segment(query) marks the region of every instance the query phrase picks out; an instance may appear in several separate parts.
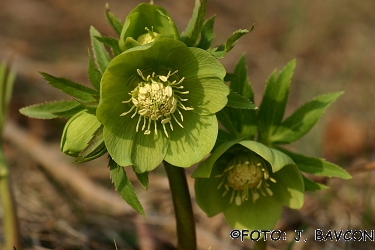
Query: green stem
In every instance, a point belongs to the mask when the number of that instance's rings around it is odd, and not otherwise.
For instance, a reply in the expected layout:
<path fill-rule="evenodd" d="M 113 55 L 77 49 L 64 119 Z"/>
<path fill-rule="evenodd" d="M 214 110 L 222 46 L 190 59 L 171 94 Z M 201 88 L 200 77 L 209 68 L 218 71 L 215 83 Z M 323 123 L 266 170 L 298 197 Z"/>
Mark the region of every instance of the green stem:
<path fill-rule="evenodd" d="M 21 250 L 21 246 L 19 236 L 19 230 L 16 214 L 15 204 L 10 183 L 9 171 L 6 165 L 1 145 L 0 143 L 0 204 L 2 205 L 4 214 L 3 219 L 5 239 L 5 249 L 13 249 L 14 246 L 17 250 Z"/>
<path fill-rule="evenodd" d="M 196 237 L 194 216 L 193 214 L 191 200 L 187 183 L 184 168 L 176 167 L 164 161 L 164 164 L 169 181 L 170 186 L 171 190 L 175 213 L 177 231 L 178 243 L 177 250 L 197 250 L 196 241 Z"/>
<path fill-rule="evenodd" d="M 265 241 L 263 237 L 262 238 L 255 242 L 254 250 L 264 250 L 266 249 L 267 241 Z"/>

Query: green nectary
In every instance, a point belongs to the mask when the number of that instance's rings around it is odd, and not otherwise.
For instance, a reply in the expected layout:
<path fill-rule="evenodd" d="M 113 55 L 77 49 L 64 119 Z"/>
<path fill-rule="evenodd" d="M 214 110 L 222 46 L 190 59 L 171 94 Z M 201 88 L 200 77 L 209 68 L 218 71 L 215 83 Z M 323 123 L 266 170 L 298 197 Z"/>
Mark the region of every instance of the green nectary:
<path fill-rule="evenodd" d="M 109 153 L 118 164 L 123 166 L 134 165 L 137 172 L 150 171 L 155 168 L 164 160 L 175 166 L 189 167 L 203 159 L 213 147 L 218 133 L 218 126 L 215 114 L 226 105 L 229 89 L 223 80 L 226 73 L 224 68 L 212 55 L 201 49 L 188 47 L 178 40 L 158 37 L 153 42 L 127 50 L 112 60 L 104 74 L 101 82 L 100 101 L 97 111 L 98 120 L 104 125 L 104 140 Z"/>

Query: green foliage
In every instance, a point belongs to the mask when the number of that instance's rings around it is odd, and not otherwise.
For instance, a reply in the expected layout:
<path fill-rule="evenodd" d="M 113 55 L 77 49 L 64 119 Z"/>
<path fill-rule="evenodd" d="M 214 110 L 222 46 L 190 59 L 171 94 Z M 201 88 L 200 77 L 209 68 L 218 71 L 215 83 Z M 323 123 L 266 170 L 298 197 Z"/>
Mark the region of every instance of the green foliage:
<path fill-rule="evenodd" d="M 111 159 L 109 160 L 110 176 L 114 185 L 116 189 L 120 194 L 123 199 L 134 209 L 139 213 L 144 216 L 145 216 L 145 214 L 144 210 L 137 197 L 134 191 L 132 184 L 127 175 L 123 167 L 122 167 L 118 165 Z"/>
<path fill-rule="evenodd" d="M 91 43 L 96 63 L 101 73 L 103 73 L 107 67 L 111 59 L 102 42 L 97 39 L 97 37 L 101 37 L 100 31 L 96 30 L 92 25 L 90 28 L 90 35 Z"/>
<path fill-rule="evenodd" d="M 74 100 L 63 100 L 61 101 L 55 101 L 38 104 L 33 105 L 21 108 L 20 113 L 31 118 L 42 119 L 52 119 L 60 117 L 63 118 L 69 118 L 78 112 L 84 109 L 83 105 L 78 102 Z"/>
<path fill-rule="evenodd" d="M 107 20 L 117 35 L 120 36 L 123 25 L 120 19 L 115 16 L 111 11 L 110 13 L 108 2 L 105 6 L 105 11 Z"/>
<path fill-rule="evenodd" d="M 182 33 L 181 40 L 188 46 L 193 46 L 195 45 L 202 30 L 206 13 L 207 1 L 208 0 L 203 0 L 202 4 L 201 5 L 200 0 L 196 0 L 195 5 L 192 16 L 185 31 Z M 213 22 L 212 20 L 212 24 L 213 26 Z"/>

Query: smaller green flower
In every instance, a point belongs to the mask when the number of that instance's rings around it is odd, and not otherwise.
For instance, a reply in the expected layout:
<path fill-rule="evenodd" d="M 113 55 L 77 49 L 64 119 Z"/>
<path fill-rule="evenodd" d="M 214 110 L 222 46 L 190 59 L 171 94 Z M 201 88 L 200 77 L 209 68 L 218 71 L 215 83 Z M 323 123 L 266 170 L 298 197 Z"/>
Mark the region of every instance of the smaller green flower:
<path fill-rule="evenodd" d="M 198 167 L 212 167 L 212 172 L 209 178 L 196 178 L 195 185 L 196 200 L 199 206 L 210 216 L 223 212 L 228 224 L 234 228 L 238 229 L 261 230 L 270 230 L 275 226 L 281 215 L 282 205 L 297 209 L 301 208 L 303 204 L 304 190 L 304 185 L 302 176 L 296 165 L 288 156 L 277 150 L 267 147 L 259 142 L 243 140 L 237 144 L 233 143 L 226 150 L 220 147 L 214 150 L 212 155 Z"/>
<path fill-rule="evenodd" d="M 180 37 L 177 29 L 173 21 L 169 15 L 166 10 L 159 6 L 152 4 L 148 4 L 142 3 L 132 10 L 126 18 L 121 34 L 120 38 L 119 43 L 120 48 L 124 51 L 133 47 L 146 44 L 154 41 L 156 37 L 161 36 L 179 40 Z"/>
<path fill-rule="evenodd" d="M 62 152 L 66 154 L 74 157 L 78 157 L 81 152 L 87 147 L 89 142 L 92 138 L 94 133 L 99 129 L 101 125 L 99 121 L 97 120 L 96 116 L 91 114 L 86 111 L 81 111 L 69 119 L 66 124 L 64 128 L 60 145 Z"/>

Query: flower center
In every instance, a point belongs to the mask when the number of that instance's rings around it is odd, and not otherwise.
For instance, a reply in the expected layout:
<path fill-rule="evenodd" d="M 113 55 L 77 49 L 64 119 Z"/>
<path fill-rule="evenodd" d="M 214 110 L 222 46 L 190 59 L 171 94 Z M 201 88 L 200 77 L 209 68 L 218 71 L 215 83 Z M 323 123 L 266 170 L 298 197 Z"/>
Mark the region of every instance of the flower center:
<path fill-rule="evenodd" d="M 276 183 L 276 180 L 270 177 L 267 167 L 267 163 L 260 157 L 255 155 L 241 155 L 233 159 L 228 166 L 224 170 L 222 174 L 214 176 L 218 178 L 222 177 L 223 178 L 221 182 L 218 186 L 219 190 L 222 186 L 225 189 L 222 196 L 224 196 L 228 193 L 231 188 L 232 192 L 230 202 L 232 203 L 235 196 L 235 201 L 236 205 L 240 205 L 246 200 L 248 200 L 249 194 L 249 190 L 251 191 L 253 204 L 260 197 L 259 193 L 266 197 L 267 194 L 272 197 L 273 193 L 270 188 L 269 181 Z"/>
<path fill-rule="evenodd" d="M 183 76 L 179 81 L 175 80 L 171 81 L 170 77 L 174 75 L 178 72 L 177 70 L 173 72 L 169 71 L 167 75 L 156 75 L 154 72 L 146 77 L 143 74 L 141 70 L 137 69 L 137 73 L 143 79 L 129 94 L 131 98 L 121 103 L 131 103 L 132 107 L 128 111 L 121 114 L 120 116 L 124 116 L 135 110 L 131 118 L 132 118 L 139 114 L 138 121 L 136 127 L 136 132 L 138 132 L 140 123 L 143 116 L 143 126 L 141 128 L 145 135 L 151 134 L 150 126 L 153 120 L 155 134 L 157 134 L 157 125 L 156 121 L 160 119 L 165 135 L 169 137 L 166 127 L 167 123 L 173 132 L 172 118 L 182 129 L 183 116 L 180 110 L 180 108 L 184 110 L 193 110 L 193 108 L 184 106 L 182 102 L 189 100 L 180 97 L 180 95 L 185 95 L 189 93 L 189 91 L 179 91 L 184 88 L 181 84 L 185 79 Z M 181 123 L 174 114 L 177 110 L 181 119 Z"/>
<path fill-rule="evenodd" d="M 137 41 L 143 45 L 146 44 L 153 42 L 158 35 L 159 37 L 159 33 L 153 31 L 153 27 L 152 26 L 150 31 L 146 26 L 145 29 L 147 32 L 147 33 L 140 35 L 137 39 Z"/>

